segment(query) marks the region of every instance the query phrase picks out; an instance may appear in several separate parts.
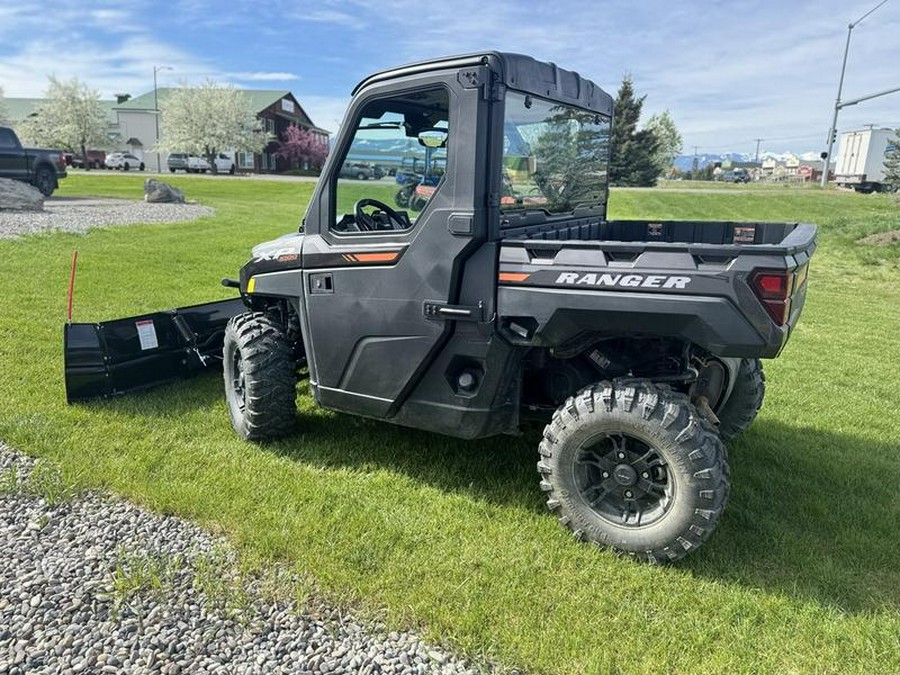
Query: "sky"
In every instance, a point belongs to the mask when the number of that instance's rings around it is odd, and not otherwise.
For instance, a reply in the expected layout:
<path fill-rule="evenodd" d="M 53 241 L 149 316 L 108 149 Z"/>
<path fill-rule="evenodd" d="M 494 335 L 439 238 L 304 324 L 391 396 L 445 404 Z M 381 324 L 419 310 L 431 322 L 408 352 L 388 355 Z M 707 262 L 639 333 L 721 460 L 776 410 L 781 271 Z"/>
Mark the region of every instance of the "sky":
<path fill-rule="evenodd" d="M 669 109 L 683 135 L 685 153 L 755 152 L 758 137 L 763 151 L 804 153 L 823 150 L 832 112 L 848 26 L 880 0 L 632 0 L 527 2 L 520 0 L 461 0 L 426 2 L 419 0 L 186 0 L 171 3 L 158 0 L 0 0 L 0 85 L 8 96 L 41 96 L 50 73 L 60 78 L 79 77 L 107 98 L 120 91 L 138 95 L 152 89 L 153 66 L 171 67 L 159 73 L 160 87 L 212 78 L 248 88 L 291 90 L 317 126 L 337 130 L 353 86 L 370 72 L 425 58 L 490 49 L 517 51 L 575 70 L 614 95 L 625 73 L 632 75 L 637 93 L 646 96 L 643 117 Z M 845 100 L 900 86 L 900 0 L 890 1 L 854 28 L 844 89 Z M 900 127 L 899 93 L 843 109 L 838 126 L 842 131 L 868 125 Z"/>

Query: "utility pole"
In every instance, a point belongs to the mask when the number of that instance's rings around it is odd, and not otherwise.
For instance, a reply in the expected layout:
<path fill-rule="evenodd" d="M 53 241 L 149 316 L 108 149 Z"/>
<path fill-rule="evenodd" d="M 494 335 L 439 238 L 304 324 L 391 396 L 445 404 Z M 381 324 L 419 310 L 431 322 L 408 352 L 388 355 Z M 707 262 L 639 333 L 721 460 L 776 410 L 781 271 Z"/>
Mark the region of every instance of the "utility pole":
<path fill-rule="evenodd" d="M 821 183 L 821 187 L 827 187 L 828 179 L 828 168 L 832 158 L 832 152 L 836 134 L 838 114 L 841 107 L 841 96 L 849 50 L 850 42 L 853 29 L 866 18 L 889 1 L 883 0 L 854 22 L 848 23 L 848 30 L 837 92 L 832 119 L 827 138 L 827 150 L 824 158 L 825 166 L 822 176 Z"/>
<path fill-rule="evenodd" d="M 694 179 L 696 178 L 696 173 L 698 172 L 699 168 L 698 150 L 698 146 L 694 145 L 694 155 L 692 165 L 692 174 L 691 178 Z"/>
<path fill-rule="evenodd" d="M 164 70 L 172 70 L 172 67 L 166 66 L 158 66 L 154 65 L 153 70 L 154 111 L 155 123 L 155 145 L 158 145 L 160 138 L 159 120 L 160 114 L 158 99 L 157 76 L 157 72 Z M 156 167 L 158 172 L 161 172 L 161 161 L 160 154 L 157 149 L 156 155 L 157 163 Z"/>
<path fill-rule="evenodd" d="M 759 161 L 760 143 L 766 139 L 759 138 L 755 139 L 756 143 L 755 162 L 755 163 L 759 163 Z"/>

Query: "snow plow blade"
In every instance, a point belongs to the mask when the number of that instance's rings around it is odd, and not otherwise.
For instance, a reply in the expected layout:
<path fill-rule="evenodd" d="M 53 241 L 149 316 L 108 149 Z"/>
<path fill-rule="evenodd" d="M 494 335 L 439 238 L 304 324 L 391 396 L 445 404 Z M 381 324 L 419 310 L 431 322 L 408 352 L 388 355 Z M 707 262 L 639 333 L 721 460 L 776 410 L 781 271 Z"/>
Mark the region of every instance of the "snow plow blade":
<path fill-rule="evenodd" d="M 109 397 L 146 389 L 176 380 L 221 364 L 224 330 L 230 318 L 247 310 L 240 298 L 231 299 L 98 323 L 67 323 L 64 329 L 64 357 L 66 397 L 68 402 L 100 397 Z"/>

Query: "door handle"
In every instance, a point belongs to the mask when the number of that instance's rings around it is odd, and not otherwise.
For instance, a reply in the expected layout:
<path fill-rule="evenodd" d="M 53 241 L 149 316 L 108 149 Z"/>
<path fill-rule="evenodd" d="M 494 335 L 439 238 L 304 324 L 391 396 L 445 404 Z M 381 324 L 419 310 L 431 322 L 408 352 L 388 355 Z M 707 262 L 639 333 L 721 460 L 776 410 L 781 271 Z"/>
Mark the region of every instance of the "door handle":
<path fill-rule="evenodd" d="M 477 305 L 451 305 L 447 303 L 438 301 L 425 301 L 423 304 L 423 313 L 426 318 L 432 320 L 448 320 L 484 322 L 484 305 L 483 301 L 479 301 Z"/>

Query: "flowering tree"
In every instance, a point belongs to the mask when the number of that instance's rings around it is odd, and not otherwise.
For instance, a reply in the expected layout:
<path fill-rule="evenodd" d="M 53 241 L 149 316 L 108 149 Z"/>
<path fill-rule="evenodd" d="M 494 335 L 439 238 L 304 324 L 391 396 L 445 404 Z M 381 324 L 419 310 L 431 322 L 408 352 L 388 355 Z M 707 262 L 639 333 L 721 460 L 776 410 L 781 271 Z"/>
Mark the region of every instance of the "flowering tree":
<path fill-rule="evenodd" d="M 100 101 L 100 94 L 75 78 L 62 82 L 50 75 L 46 97 L 47 101 L 38 108 L 35 114 L 23 120 L 18 129 L 23 138 L 28 142 L 47 147 L 58 147 L 72 151 L 79 150 L 85 159 L 87 147 L 103 147 L 109 144 L 107 115 Z M 89 169 L 89 163 L 85 160 L 84 167 Z"/>
<path fill-rule="evenodd" d="M 4 95 L 2 87 L 0 87 L 0 125 L 5 125 L 9 123 L 7 110 L 5 104 L 4 99 Z"/>
<path fill-rule="evenodd" d="M 230 85 L 224 85 L 208 79 L 204 84 L 196 86 L 183 85 L 170 93 L 160 103 L 161 126 L 160 140 L 156 145 L 157 150 L 165 152 L 182 152 L 205 157 L 213 173 L 217 172 L 215 158 L 218 153 L 227 150 L 252 153 L 261 152 L 270 140 L 245 95 Z"/>
<path fill-rule="evenodd" d="M 323 164 L 328 153 L 327 143 L 323 137 L 308 129 L 292 124 L 285 131 L 283 135 L 284 140 L 279 142 L 279 147 L 275 154 L 279 157 L 292 161 L 308 162 L 310 166 L 319 167 Z"/>

